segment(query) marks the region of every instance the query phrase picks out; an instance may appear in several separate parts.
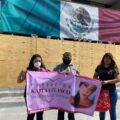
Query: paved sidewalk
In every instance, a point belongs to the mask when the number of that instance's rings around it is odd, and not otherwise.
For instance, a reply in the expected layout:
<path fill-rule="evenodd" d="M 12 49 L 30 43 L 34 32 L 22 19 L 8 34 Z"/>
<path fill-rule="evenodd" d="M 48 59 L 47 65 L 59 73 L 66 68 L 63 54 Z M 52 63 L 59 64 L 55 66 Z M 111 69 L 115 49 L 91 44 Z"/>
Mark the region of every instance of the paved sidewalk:
<path fill-rule="evenodd" d="M 20 107 L 12 107 L 0 108 L 0 120 L 26 120 L 26 110 L 25 106 L 20 106 L 22 107 L 18 106 Z M 99 120 L 99 116 L 98 112 L 95 112 L 94 116 L 93 117 L 82 114 L 79 113 L 75 114 L 76 120 Z M 57 120 L 57 110 L 48 110 L 50 111 L 45 111 L 44 114 L 44 120 Z M 120 100 L 118 101 L 117 110 L 117 120 L 120 120 L 120 113 L 119 109 L 120 105 Z M 109 112 L 107 112 L 106 120 L 110 120 L 109 116 Z M 65 120 L 67 120 L 67 114 L 65 114 Z"/>
<path fill-rule="evenodd" d="M 0 120 L 26 120 L 26 109 L 24 101 L 23 94 L 24 89 L 19 88 L 15 89 L 16 88 L 9 88 L 11 89 L 5 88 L 6 89 L 1 88 L 0 91 Z M 75 115 L 76 120 L 99 120 L 99 116 L 98 112 L 95 112 L 94 116 L 93 117 L 78 113 L 76 114 Z M 50 111 L 45 111 L 44 114 L 44 120 L 57 120 L 57 110 L 48 110 Z M 120 106 L 120 86 L 118 86 L 117 89 L 119 95 L 119 99 L 117 105 L 117 120 L 120 120 L 120 110 L 119 112 Z M 107 112 L 106 116 L 106 120 L 110 120 L 109 116 L 109 112 Z M 69 120 L 67 118 L 67 114 L 65 114 L 65 120 Z M 34 120 L 36 120 L 35 118 Z"/>

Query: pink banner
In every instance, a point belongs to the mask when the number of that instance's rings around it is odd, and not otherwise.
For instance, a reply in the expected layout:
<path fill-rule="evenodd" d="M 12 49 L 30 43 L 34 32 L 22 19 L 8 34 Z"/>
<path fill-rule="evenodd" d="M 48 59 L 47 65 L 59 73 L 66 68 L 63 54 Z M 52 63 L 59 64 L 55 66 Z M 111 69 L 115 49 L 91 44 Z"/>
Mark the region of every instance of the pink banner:
<path fill-rule="evenodd" d="M 27 96 L 26 98 L 27 102 L 27 106 L 28 112 L 29 114 L 38 112 L 39 111 L 43 111 L 51 109 L 59 109 L 65 111 L 67 111 L 73 113 L 83 113 L 89 115 L 93 115 L 96 107 L 97 102 L 100 92 L 101 86 L 101 82 L 97 80 L 85 77 L 80 76 L 70 75 L 62 73 L 52 72 L 40 72 L 28 71 L 27 74 L 27 83 L 26 81 L 27 87 L 27 92 L 26 90 Z"/>

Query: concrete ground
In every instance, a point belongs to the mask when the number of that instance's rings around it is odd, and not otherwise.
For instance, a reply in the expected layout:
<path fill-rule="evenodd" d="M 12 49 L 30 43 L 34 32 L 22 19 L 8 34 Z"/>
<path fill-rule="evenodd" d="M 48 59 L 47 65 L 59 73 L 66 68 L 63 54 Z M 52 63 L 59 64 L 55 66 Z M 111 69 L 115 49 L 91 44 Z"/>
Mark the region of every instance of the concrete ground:
<path fill-rule="evenodd" d="M 0 108 L 0 120 L 26 120 L 26 110 L 25 106 L 20 106 L 18 107 L 12 107 Z M 93 117 L 78 113 L 76 114 L 75 115 L 76 120 L 99 120 L 99 116 L 98 112 L 95 112 L 95 113 Z M 44 120 L 57 120 L 57 110 L 48 110 L 50 111 L 45 111 L 44 114 Z M 120 113 L 119 109 L 120 105 L 120 101 L 119 99 L 117 106 L 117 120 L 120 120 Z M 107 112 L 106 116 L 106 120 L 110 120 L 109 116 L 109 112 Z M 65 120 L 67 120 L 67 114 L 65 114 Z"/>
<path fill-rule="evenodd" d="M 24 88 L 20 89 L 22 88 L 16 88 L 18 89 L 14 88 L 0 88 L 0 120 L 26 120 L 26 118 L 27 114 L 25 105 L 23 95 Z M 99 113 L 97 112 L 95 112 L 93 117 L 78 113 L 76 114 L 75 115 L 76 120 L 99 120 Z M 44 120 L 57 120 L 57 110 L 48 110 L 50 111 L 45 111 L 44 114 Z M 120 120 L 120 110 L 119 112 L 120 108 L 120 85 L 116 87 L 118 88 L 117 89 L 119 97 L 117 105 L 117 120 Z M 109 113 L 108 111 L 106 115 L 106 120 L 110 120 Z M 69 120 L 67 118 L 67 114 L 65 114 L 65 120 Z M 36 120 L 35 118 L 34 120 Z"/>

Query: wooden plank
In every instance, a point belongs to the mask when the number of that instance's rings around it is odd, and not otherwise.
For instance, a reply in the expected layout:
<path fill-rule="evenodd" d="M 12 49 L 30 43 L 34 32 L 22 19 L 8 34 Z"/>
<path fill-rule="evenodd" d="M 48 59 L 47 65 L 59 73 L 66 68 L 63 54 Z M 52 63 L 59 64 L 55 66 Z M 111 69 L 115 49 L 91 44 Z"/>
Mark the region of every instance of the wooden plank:
<path fill-rule="evenodd" d="M 53 69 L 57 64 L 62 63 L 62 56 L 64 52 L 68 51 L 72 53 L 73 57 L 72 62 L 77 66 L 80 71 L 81 75 L 92 77 L 95 69 L 96 67 L 100 62 L 103 56 L 106 52 L 111 52 L 113 55 L 119 67 L 120 65 L 120 54 L 119 56 L 120 47 L 119 45 L 105 44 L 96 43 L 76 42 L 72 41 L 56 40 L 42 38 L 28 37 L 9 35 L 2 35 L 1 33 L 0 38 L 0 86 L 10 86 L 10 87 L 19 85 L 16 82 L 17 77 L 21 69 L 25 69 L 28 66 L 31 56 L 35 53 L 41 54 L 45 63 L 47 68 L 51 70 L 53 70 Z"/>

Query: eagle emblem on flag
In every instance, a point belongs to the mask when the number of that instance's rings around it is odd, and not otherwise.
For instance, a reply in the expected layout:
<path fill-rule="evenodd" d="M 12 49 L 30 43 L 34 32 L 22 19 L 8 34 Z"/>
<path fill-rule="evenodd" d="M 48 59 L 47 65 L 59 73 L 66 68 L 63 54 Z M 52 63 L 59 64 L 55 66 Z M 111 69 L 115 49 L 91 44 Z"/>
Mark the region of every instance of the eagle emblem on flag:
<path fill-rule="evenodd" d="M 71 11 L 74 11 L 71 13 L 71 17 L 70 18 L 66 18 L 66 23 L 69 29 L 74 35 L 75 37 L 78 36 L 76 37 L 81 38 L 87 34 L 91 32 L 94 22 L 92 20 L 89 13 L 86 9 L 82 7 L 78 7 L 77 9 Z"/>

